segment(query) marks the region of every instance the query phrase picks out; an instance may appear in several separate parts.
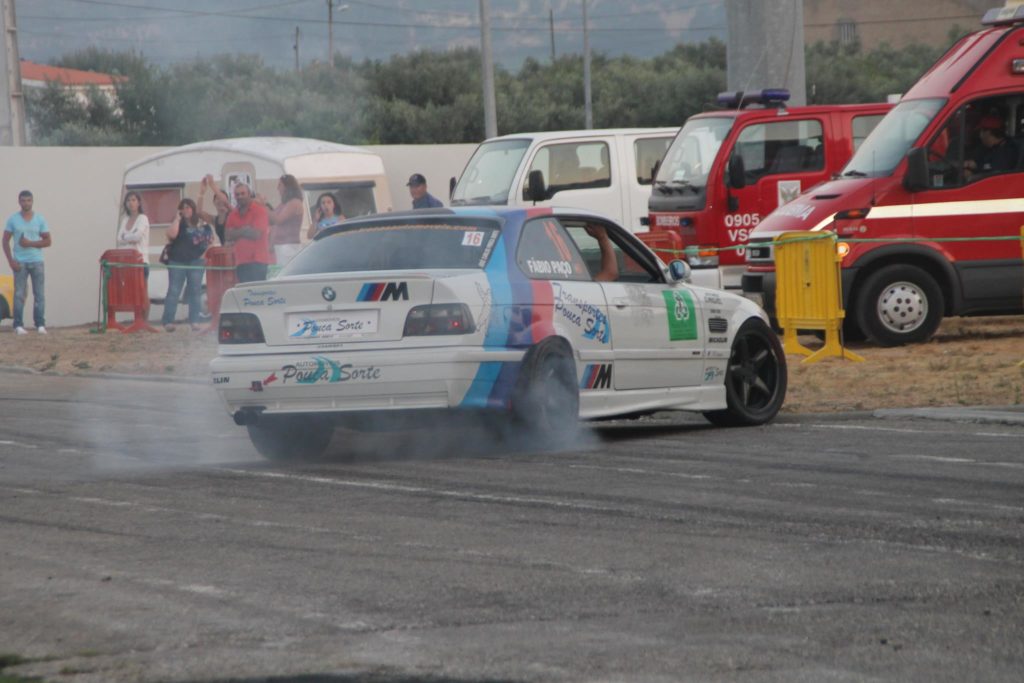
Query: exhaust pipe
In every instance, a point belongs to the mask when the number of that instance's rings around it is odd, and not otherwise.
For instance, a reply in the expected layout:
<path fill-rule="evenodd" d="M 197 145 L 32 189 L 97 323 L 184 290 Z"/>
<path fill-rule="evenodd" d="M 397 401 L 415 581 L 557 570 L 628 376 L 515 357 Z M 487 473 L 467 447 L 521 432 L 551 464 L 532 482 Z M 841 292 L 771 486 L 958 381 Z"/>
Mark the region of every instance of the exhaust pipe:
<path fill-rule="evenodd" d="M 233 414 L 233 418 L 236 425 L 243 426 L 256 424 L 259 420 L 261 413 L 265 410 L 265 406 L 248 406 L 240 409 Z"/>

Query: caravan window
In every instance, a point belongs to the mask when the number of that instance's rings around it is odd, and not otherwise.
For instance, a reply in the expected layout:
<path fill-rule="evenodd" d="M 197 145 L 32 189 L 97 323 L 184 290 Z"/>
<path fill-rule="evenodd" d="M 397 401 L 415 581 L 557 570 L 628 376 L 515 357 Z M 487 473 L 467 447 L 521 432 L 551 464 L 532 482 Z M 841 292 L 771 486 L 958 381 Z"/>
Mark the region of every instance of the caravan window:
<path fill-rule="evenodd" d="M 303 189 L 306 196 L 307 206 L 315 212 L 317 198 L 324 192 L 331 192 L 336 198 L 340 205 L 341 211 L 346 218 L 350 218 L 377 213 L 377 208 L 374 195 L 375 181 L 355 181 L 357 182 L 314 183 L 304 184 Z"/>
<path fill-rule="evenodd" d="M 134 191 L 140 194 L 142 201 L 142 209 L 148 218 L 152 226 L 165 226 L 170 224 L 177 212 L 177 208 L 182 198 L 183 186 L 177 185 L 170 187 L 152 187 L 127 186 L 126 191 Z"/>

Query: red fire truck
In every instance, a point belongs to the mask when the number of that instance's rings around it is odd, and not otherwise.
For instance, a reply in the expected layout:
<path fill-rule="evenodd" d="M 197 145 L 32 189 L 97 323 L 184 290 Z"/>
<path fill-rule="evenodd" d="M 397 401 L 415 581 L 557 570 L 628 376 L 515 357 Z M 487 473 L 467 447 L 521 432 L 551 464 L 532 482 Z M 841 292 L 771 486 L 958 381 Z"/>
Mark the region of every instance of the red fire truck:
<path fill-rule="evenodd" d="M 929 340 L 944 316 L 1016 313 L 1024 311 L 1024 263 L 1019 240 L 1024 219 L 1024 48 L 1024 7 L 1015 2 L 986 13 L 983 23 L 987 28 L 960 39 L 930 68 L 866 139 L 837 179 L 820 186 L 765 218 L 751 234 L 747 255 L 748 270 L 741 282 L 745 293 L 773 309 L 775 284 L 771 238 L 784 231 L 835 231 L 840 238 L 846 338 L 865 336 L 884 346 Z"/>
<path fill-rule="evenodd" d="M 722 110 L 691 116 L 674 140 L 660 164 L 648 204 L 650 233 L 637 235 L 654 246 L 695 247 L 697 254 L 687 254 L 695 283 L 718 288 L 739 289 L 746 266 L 742 247 L 750 233 L 769 212 L 836 174 L 892 106 L 884 103 L 861 105 L 829 105 L 787 108 L 788 92 L 779 88 L 749 93 L 732 92 L 719 95 L 718 102 Z M 666 243 L 664 232 L 674 233 L 682 239 Z M 738 247 L 720 252 L 721 247 Z"/>

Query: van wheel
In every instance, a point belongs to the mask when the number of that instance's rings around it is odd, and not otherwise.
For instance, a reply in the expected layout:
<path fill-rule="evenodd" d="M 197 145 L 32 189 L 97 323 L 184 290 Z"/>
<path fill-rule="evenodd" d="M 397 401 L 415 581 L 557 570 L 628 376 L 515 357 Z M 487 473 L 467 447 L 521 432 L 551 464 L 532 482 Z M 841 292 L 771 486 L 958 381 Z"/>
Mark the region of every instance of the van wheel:
<path fill-rule="evenodd" d="M 558 443 L 568 443 L 578 430 L 579 408 L 579 396 L 575 364 L 568 346 L 563 340 L 547 339 L 531 349 L 523 360 L 512 401 L 512 412 L 516 421 L 530 431 L 546 440 Z"/>
<path fill-rule="evenodd" d="M 305 416 L 273 417 L 262 418 L 260 422 L 247 426 L 249 437 L 258 453 L 271 460 L 305 460 L 314 459 L 323 454 L 333 435 L 334 427 L 332 423 L 323 419 Z"/>
<path fill-rule="evenodd" d="M 893 346 L 927 341 L 935 333 L 943 317 L 944 303 L 942 292 L 935 280 L 924 270 L 915 266 L 898 264 L 884 267 L 868 276 L 864 282 L 857 299 L 857 319 L 861 328 L 871 340 L 882 346 Z"/>
<path fill-rule="evenodd" d="M 734 338 L 725 378 L 727 409 L 705 412 L 704 416 L 712 423 L 721 426 L 747 426 L 763 424 L 774 418 L 782 406 L 787 389 L 788 375 L 785 355 L 777 335 L 760 318 L 750 318 L 742 325 Z"/>

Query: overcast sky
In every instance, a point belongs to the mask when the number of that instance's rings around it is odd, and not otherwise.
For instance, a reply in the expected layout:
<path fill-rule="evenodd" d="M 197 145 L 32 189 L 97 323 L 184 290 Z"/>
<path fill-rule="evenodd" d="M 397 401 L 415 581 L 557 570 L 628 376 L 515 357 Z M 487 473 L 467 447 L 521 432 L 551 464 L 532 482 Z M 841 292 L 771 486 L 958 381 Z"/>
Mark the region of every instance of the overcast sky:
<path fill-rule="evenodd" d="M 327 59 L 327 0 L 74 0 L 16 0 L 21 58 L 46 63 L 66 52 L 90 46 L 138 52 L 160 66 L 220 53 L 256 53 L 272 66 L 291 67 L 294 63 L 295 32 L 298 27 L 300 63 Z M 479 47 L 479 0 L 334 0 L 334 52 L 361 60 L 379 59 L 420 49 L 439 50 L 462 46 Z M 644 57 L 662 53 L 679 42 L 700 42 L 713 35 L 725 40 L 725 0 L 588 0 L 591 51 L 612 55 L 627 54 Z M 552 53 L 548 11 L 553 11 L 556 54 L 582 52 L 582 0 L 490 0 L 493 46 L 496 62 L 515 70 L 528 55 L 546 62 Z"/>

